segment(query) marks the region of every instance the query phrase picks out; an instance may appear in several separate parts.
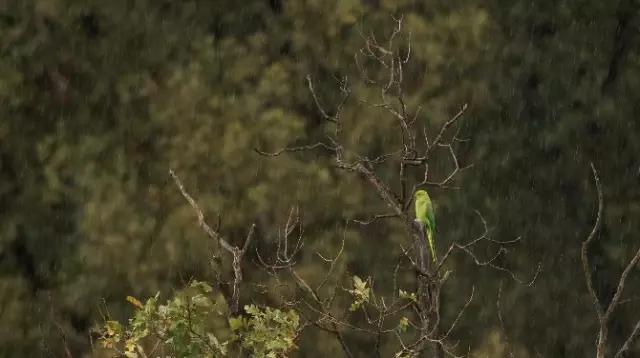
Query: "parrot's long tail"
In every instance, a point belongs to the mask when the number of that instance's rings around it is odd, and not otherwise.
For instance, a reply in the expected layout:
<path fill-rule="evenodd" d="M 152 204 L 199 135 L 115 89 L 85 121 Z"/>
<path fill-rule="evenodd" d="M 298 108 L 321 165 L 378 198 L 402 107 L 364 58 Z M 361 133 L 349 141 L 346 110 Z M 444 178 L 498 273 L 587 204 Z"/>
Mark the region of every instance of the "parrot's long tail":
<path fill-rule="evenodd" d="M 428 232 L 428 241 L 432 258 L 435 264 L 437 261 L 434 244 L 432 231 L 431 233 L 430 229 Z"/>

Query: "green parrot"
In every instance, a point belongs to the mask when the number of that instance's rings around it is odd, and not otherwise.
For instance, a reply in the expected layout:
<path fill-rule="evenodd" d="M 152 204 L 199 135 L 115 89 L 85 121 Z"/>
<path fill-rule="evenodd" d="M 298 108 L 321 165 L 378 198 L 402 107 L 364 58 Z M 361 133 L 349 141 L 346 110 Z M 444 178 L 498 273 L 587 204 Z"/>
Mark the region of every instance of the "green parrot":
<path fill-rule="evenodd" d="M 425 190 L 417 190 L 415 194 L 415 211 L 416 221 L 420 223 L 424 227 L 433 259 L 436 263 L 436 256 L 433 237 L 435 230 L 435 218 L 433 205 L 429 196 Z"/>

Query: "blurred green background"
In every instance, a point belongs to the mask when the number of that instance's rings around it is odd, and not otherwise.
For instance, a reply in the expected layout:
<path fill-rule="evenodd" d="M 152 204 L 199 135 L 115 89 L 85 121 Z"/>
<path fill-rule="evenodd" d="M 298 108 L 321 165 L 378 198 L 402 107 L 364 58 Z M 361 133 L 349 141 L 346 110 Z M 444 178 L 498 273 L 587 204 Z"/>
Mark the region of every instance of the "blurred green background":
<path fill-rule="evenodd" d="M 307 236 L 302 272 L 312 279 L 326 271 L 314 251 L 329 252 L 340 244 L 344 219 L 384 212 L 385 206 L 362 180 L 331 167 L 329 158 L 316 152 L 266 159 L 253 152 L 254 147 L 274 150 L 285 145 L 317 140 L 324 130 L 304 78 L 310 73 L 322 100 L 334 106 L 341 95 L 332 76 L 348 76 L 354 85 L 358 76 L 353 57 L 363 43 L 355 25 L 383 37 L 393 30 L 392 15 L 403 15 L 405 29 L 411 32 L 411 60 L 405 69 L 409 103 L 423 105 L 419 120 L 432 134 L 465 103 L 470 103 L 460 135 L 469 139 L 458 147 L 462 163 L 475 165 L 455 179 L 460 190 L 431 190 L 437 209 L 440 250 L 454 240 L 473 239 L 482 228 L 474 209 L 484 214 L 497 239 L 523 238 L 502 263 L 527 278 L 541 262 L 540 277 L 532 287 L 519 286 L 502 273 L 477 267 L 460 255 L 446 294 L 445 315 L 455 315 L 475 285 L 476 298 L 453 334 L 479 356 L 505 355 L 495 304 L 499 282 L 503 281 L 502 308 L 509 340 L 518 357 L 582 357 L 593 355 L 597 325 L 580 266 L 580 245 L 592 227 L 597 204 L 589 161 L 600 171 L 606 205 L 603 227 L 592 255 L 596 290 L 605 302 L 612 297 L 620 272 L 640 245 L 640 8 L 638 0 L 603 1 L 461 0 L 246 0 L 233 2 L 216 0 L 0 0 L 0 357 L 65 357 L 65 342 L 73 357 L 90 357 L 89 328 L 102 321 L 101 307 L 122 320 L 133 312 L 126 295 L 142 298 L 181 287 L 190 277 L 212 280 L 209 257 L 214 245 L 197 224 L 196 217 L 167 174 L 172 167 L 213 222 L 220 212 L 224 233 L 241 241 L 250 223 L 258 224 L 257 246 L 265 248 L 294 205 L 300 205 Z M 351 227 L 346 235 L 345 262 L 336 273 L 389 276 L 399 255 L 397 226 L 385 223 L 364 229 Z M 345 141 L 363 154 L 376 156 L 398 141 L 395 123 L 381 113 L 352 104 L 344 109 Z M 640 274 L 636 271 L 625 292 L 626 302 L 611 322 L 612 345 L 620 346 L 640 317 Z M 311 333 L 300 338 L 300 357 L 341 356 L 338 343 Z M 444 177 L 449 157 L 435 157 L 434 180 Z M 262 272 L 247 264 L 247 279 L 268 283 Z M 351 343 L 365 352 L 370 343 L 355 337 Z M 392 181 L 396 172 L 390 169 L 379 176 Z"/>

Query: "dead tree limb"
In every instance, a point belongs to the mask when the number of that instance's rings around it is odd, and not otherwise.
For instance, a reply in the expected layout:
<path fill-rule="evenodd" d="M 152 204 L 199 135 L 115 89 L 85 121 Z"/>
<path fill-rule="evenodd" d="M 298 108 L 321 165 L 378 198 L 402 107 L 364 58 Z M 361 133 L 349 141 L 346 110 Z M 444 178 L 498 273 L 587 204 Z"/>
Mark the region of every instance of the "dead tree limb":
<path fill-rule="evenodd" d="M 254 236 L 256 224 L 252 224 L 241 248 L 232 245 L 222 236 L 215 230 L 210 227 L 206 222 L 204 214 L 194 199 L 190 196 L 177 175 L 171 169 L 169 173 L 183 196 L 188 202 L 197 214 L 199 224 L 210 237 L 232 256 L 233 282 L 231 285 L 231 292 L 230 297 L 225 297 L 229 304 L 230 317 L 239 314 L 239 302 L 241 286 L 243 282 L 242 265 L 242 260 Z"/>
<path fill-rule="evenodd" d="M 375 100 L 359 98 L 349 86 L 346 77 L 337 80 L 342 96 L 333 110 L 327 110 L 310 76 L 306 76 L 307 86 L 320 117 L 327 126 L 332 128 L 321 141 L 300 146 L 283 148 L 272 152 L 256 149 L 257 153 L 269 157 L 290 153 L 320 151 L 330 156 L 334 166 L 346 172 L 357 174 L 377 195 L 387 208 L 386 212 L 375 214 L 369 219 L 350 220 L 365 226 L 383 220 L 395 220 L 401 223 L 411 244 L 407 249 L 400 244 L 401 253 L 394 274 L 402 267 L 400 263 L 408 261 L 415 274 L 417 286 L 415 297 L 405 293 L 403 297 L 395 297 L 389 302 L 375 295 L 373 279 L 361 280 L 357 284 L 367 286 L 368 297 L 360 297 L 359 308 L 365 317 L 366 325 L 361 327 L 349 322 L 349 315 L 333 306 L 338 290 L 334 290 L 326 296 L 318 290 L 330 280 L 326 276 L 316 290 L 296 271 L 292 254 L 276 256 L 275 260 L 259 258 L 259 264 L 273 276 L 286 274 L 292 277 L 302 298 L 289 297 L 286 302 L 300 302 L 300 307 L 294 307 L 308 323 L 335 335 L 348 357 L 351 353 L 342 334 L 344 328 L 374 336 L 375 348 L 371 355 L 380 355 L 381 334 L 397 335 L 402 347 L 403 357 L 416 357 L 431 346 L 435 357 L 456 356 L 447 339 L 473 297 L 473 293 L 459 315 L 446 331 L 441 329 L 441 290 L 452 272 L 444 269 L 445 262 L 456 252 L 465 253 L 476 265 L 489 267 L 509 274 L 516 282 L 531 285 L 536 278 L 540 267 L 530 282 L 520 279 L 510 270 L 495 263 L 496 259 L 507 251 L 504 246 L 517 242 L 521 239 L 502 241 L 491 239 L 485 220 L 479 215 L 486 229 L 483 235 L 465 244 L 457 242 L 452 244 L 441 259 L 434 263 L 430 258 L 424 234 L 409 213 L 414 194 L 419 189 L 427 186 L 445 189 L 457 188 L 451 185 L 460 172 L 472 166 L 461 164 L 456 152 L 458 145 L 468 140 L 459 138 L 460 124 L 469 105 L 464 103 L 452 117 L 440 125 L 431 140 L 426 126 L 418 126 L 421 105 L 414 109 L 408 104 L 404 86 L 404 68 L 410 59 L 411 45 L 409 40 L 404 50 L 400 50 L 395 41 L 403 35 L 402 18 L 394 18 L 396 26 L 386 41 L 380 42 L 372 33 L 367 36 L 361 28 L 357 28 L 364 45 L 355 56 L 356 67 L 364 84 L 376 90 L 378 94 Z M 401 144 L 375 157 L 357 153 L 346 145 L 342 137 L 344 125 L 343 109 L 352 99 L 357 105 L 380 110 L 396 123 Z M 418 333 L 411 343 L 402 341 L 396 327 L 386 326 L 389 319 L 404 309 L 411 309 L 419 322 L 405 321 Z M 429 165 L 439 152 L 450 158 L 453 168 L 439 180 L 432 180 Z M 482 242 L 500 244 L 499 248 L 492 258 L 483 261 L 474 254 L 473 248 Z M 383 165 L 396 167 L 398 171 L 397 182 L 386 182 L 378 175 Z M 317 253 L 328 265 L 328 274 L 332 274 L 334 266 L 342 253 L 343 248 L 331 259 Z M 286 242 L 288 233 L 278 240 L 278 252 L 282 251 L 280 242 Z M 377 65 L 377 71 L 371 71 L 366 63 Z M 348 293 L 354 290 L 342 289 Z"/>
<path fill-rule="evenodd" d="M 598 209 L 595 223 L 590 233 L 587 238 L 582 244 L 581 256 L 587 287 L 595 308 L 599 326 L 596 349 L 596 358 L 604 358 L 607 350 L 608 332 L 608 326 L 612 315 L 621 302 L 622 293 L 624 292 L 626 282 L 632 270 L 637 266 L 640 261 L 640 248 L 623 270 L 613 297 L 608 305 L 604 305 L 599 298 L 593 286 L 593 279 L 589 263 L 588 252 L 590 245 L 596 240 L 596 236 L 599 231 L 601 226 L 604 207 L 602 186 L 595 166 L 591 162 L 591 167 L 596 186 L 598 201 Z M 639 321 L 623 345 L 617 352 L 614 357 L 619 358 L 628 352 L 636 341 L 640 338 L 640 321 Z"/>

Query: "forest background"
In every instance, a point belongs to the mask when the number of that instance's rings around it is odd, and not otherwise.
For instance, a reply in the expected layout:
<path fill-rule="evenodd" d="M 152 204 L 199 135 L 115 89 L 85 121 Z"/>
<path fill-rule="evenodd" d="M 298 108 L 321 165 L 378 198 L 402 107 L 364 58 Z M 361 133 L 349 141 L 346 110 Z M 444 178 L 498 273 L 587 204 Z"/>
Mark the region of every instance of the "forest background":
<path fill-rule="evenodd" d="M 0 12 L 0 357 L 17 357 L 90 356 L 90 328 L 103 320 L 103 308 L 122 321 L 135 309 L 124 298 L 169 295 L 190 279 L 214 280 L 210 259 L 215 245 L 198 224 L 197 217 L 168 174 L 172 168 L 213 223 L 219 214 L 223 230 L 231 237 L 244 237 L 250 224 L 256 223 L 256 247 L 265 246 L 296 205 L 300 209 L 306 243 L 301 259 L 304 274 L 311 279 L 327 271 L 315 252 L 334 252 L 344 240 L 345 259 L 336 268 L 336 275 L 383 276 L 395 268 L 399 252 L 397 226 L 382 220 L 366 227 L 344 226 L 345 219 L 364 219 L 385 211 L 385 204 L 357 177 L 336 169 L 321 151 L 266 158 L 253 149 L 275 150 L 288 145 L 317 141 L 326 129 L 306 80 L 309 75 L 321 100 L 334 108 L 341 94 L 335 78 L 359 79 L 354 56 L 363 45 L 363 32 L 389 37 L 401 15 L 412 53 L 404 77 L 409 102 L 422 108 L 416 119 L 431 137 L 467 103 L 455 150 L 461 167 L 472 166 L 458 173 L 448 188 L 433 186 L 428 189 L 436 205 L 438 250 L 483 232 L 476 211 L 481 213 L 496 239 L 509 240 L 522 237 L 499 262 L 521 278 L 540 270 L 533 285 L 521 285 L 504 272 L 479 267 L 464 254 L 450 261 L 456 278 L 449 281 L 445 300 L 457 310 L 464 305 L 473 286 L 475 295 L 454 333 L 478 355 L 505 354 L 505 331 L 512 350 L 522 357 L 585 357 L 593 354 L 599 322 L 582 272 L 581 245 L 594 225 L 598 204 L 590 162 L 598 169 L 605 201 L 601 228 L 590 254 L 596 294 L 605 302 L 612 299 L 621 273 L 640 246 L 640 3 L 636 0 L 602 1 L 461 0 L 203 1 L 2 0 Z M 351 103 L 341 115 L 347 125 L 342 138 L 361 153 L 375 158 L 397 143 L 397 123 L 384 112 Z M 611 346 L 622 346 L 640 317 L 640 273 L 629 276 L 623 302 L 610 321 Z M 308 357 L 340 356 L 340 345 L 315 332 L 298 338 L 299 353 Z M 430 175 L 438 182 L 448 175 L 452 159 L 445 150 L 434 157 Z M 245 276 L 257 282 L 270 282 L 257 266 L 246 265 Z M 388 168 L 377 174 L 392 183 L 397 168 Z M 351 343 L 365 352 L 370 342 L 354 338 Z M 502 325 L 495 304 L 499 291 L 501 295 Z M 251 302 L 252 293 L 247 289 L 242 302 Z"/>

